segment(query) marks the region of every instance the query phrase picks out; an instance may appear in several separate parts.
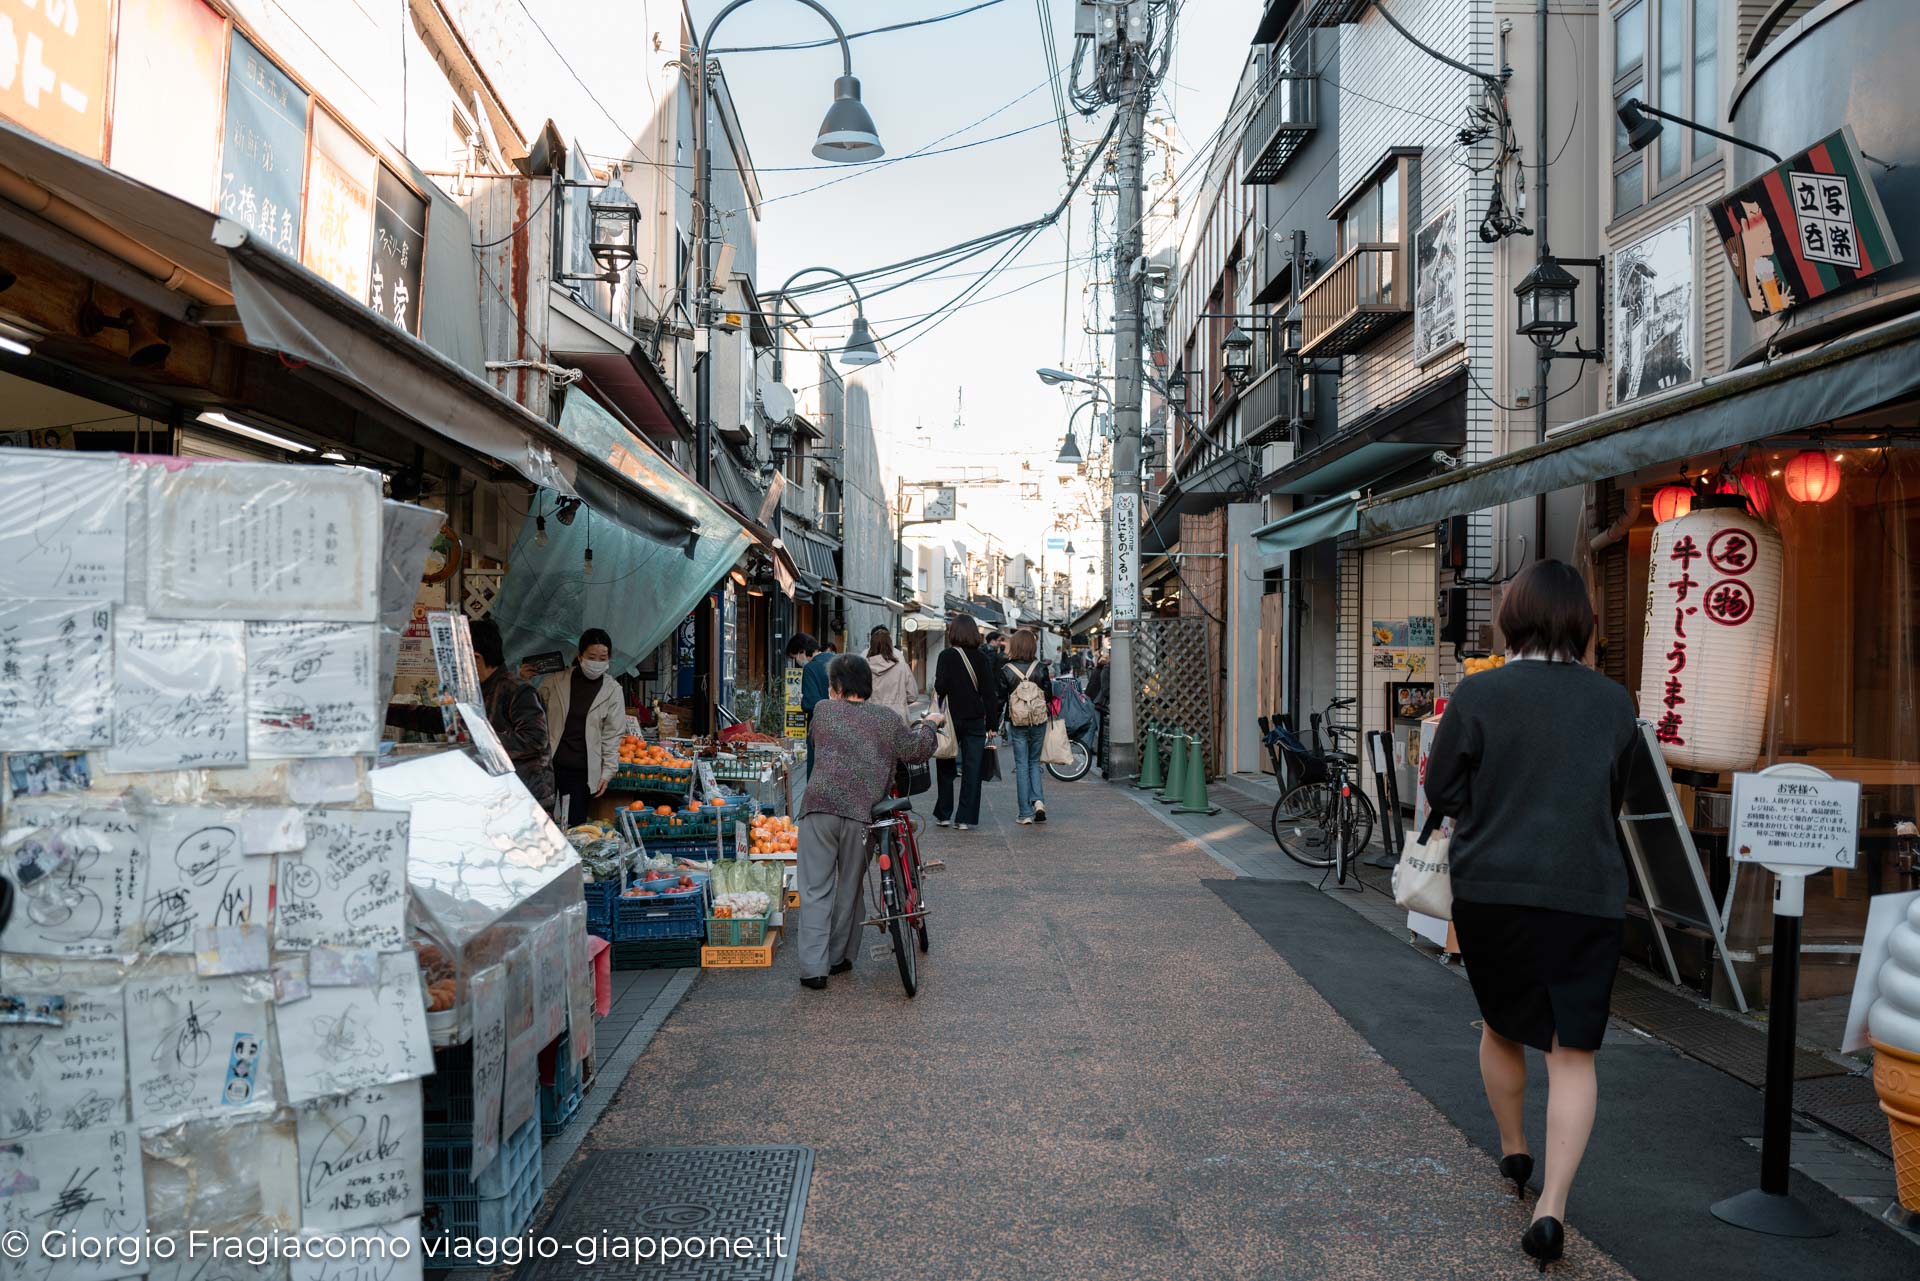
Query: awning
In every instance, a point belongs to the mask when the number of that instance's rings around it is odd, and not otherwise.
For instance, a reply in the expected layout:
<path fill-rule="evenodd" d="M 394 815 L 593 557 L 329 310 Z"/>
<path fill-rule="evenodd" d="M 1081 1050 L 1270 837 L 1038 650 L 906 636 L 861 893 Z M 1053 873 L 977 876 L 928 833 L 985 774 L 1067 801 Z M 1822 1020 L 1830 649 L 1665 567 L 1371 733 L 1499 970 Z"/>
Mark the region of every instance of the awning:
<path fill-rule="evenodd" d="M 1103 597 L 1078 613 L 1068 622 L 1066 630 L 1069 636 L 1078 636 L 1096 631 L 1108 610 L 1107 599 Z"/>
<path fill-rule="evenodd" d="M 789 598 L 793 597 L 797 582 L 803 577 L 786 543 L 770 529 L 748 515 L 729 505 L 727 509 L 730 515 L 739 522 L 753 540 L 765 549 L 772 561 L 776 582 L 781 592 Z"/>
<path fill-rule="evenodd" d="M 1252 478 L 1242 450 L 1228 450 L 1182 479 L 1176 479 L 1160 491 L 1161 502 L 1147 521 L 1142 534 L 1141 551 L 1148 554 L 1159 553 L 1179 541 L 1180 516 L 1205 514 L 1228 504 L 1238 494 L 1246 491 Z"/>
<path fill-rule="evenodd" d="M 1379 408 L 1340 428 L 1328 438 L 1306 450 L 1277 472 L 1264 489 L 1288 494 L 1327 494 L 1362 488 L 1431 455 L 1437 449 L 1457 449 L 1466 443 L 1465 404 L 1467 377 L 1464 367 L 1423 387 L 1398 402 Z"/>
<path fill-rule="evenodd" d="M 644 433 L 665 438 L 691 439 L 695 433 L 689 417 L 666 378 L 644 347 L 634 337 L 580 303 L 565 286 L 555 283 L 550 286 L 550 322 L 548 345 L 553 361 L 583 368 L 598 388 Z"/>
<path fill-rule="evenodd" d="M 802 527 L 796 526 L 788 531 L 787 543 L 799 568 L 814 579 L 823 582 L 837 582 L 841 576 L 836 557 L 837 548 L 834 543 Z"/>
<path fill-rule="evenodd" d="M 1253 531 L 1253 536 L 1261 552 L 1269 557 L 1277 557 L 1356 530 L 1360 494 L 1356 491 L 1294 512 Z"/>
<path fill-rule="evenodd" d="M 1701 454 L 1734 447 L 1846 417 L 1920 392 L 1920 313 L 1915 313 L 1814 349 L 1724 374 L 1699 384 L 1594 415 L 1541 442 L 1488 461 L 1378 495 L 1360 506 L 1359 523 L 1363 536 L 1385 534 Z"/>
<path fill-rule="evenodd" d="M 684 544 L 693 529 L 686 516 L 483 380 L 383 319 L 313 273 L 252 238 L 242 225 L 222 218 L 213 227 L 213 242 L 227 250 L 229 283 L 249 346 L 280 353 L 357 390 L 461 447 L 508 464 L 536 486 L 583 499 L 593 509 L 646 538 Z"/>

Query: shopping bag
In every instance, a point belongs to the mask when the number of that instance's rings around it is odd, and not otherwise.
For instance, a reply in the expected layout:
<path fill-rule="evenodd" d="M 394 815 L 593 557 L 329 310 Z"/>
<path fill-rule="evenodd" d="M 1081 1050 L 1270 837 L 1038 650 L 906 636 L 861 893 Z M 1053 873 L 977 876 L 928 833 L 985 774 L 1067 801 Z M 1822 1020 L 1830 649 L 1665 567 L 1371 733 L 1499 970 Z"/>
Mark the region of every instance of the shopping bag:
<path fill-rule="evenodd" d="M 945 717 L 937 729 L 937 741 L 933 759 L 944 760 L 955 760 L 958 755 L 957 737 L 951 716 L 948 711 L 946 700 L 941 699 L 938 704 L 940 713 Z"/>
<path fill-rule="evenodd" d="M 1395 903 L 1402 908 L 1442 920 L 1450 920 L 1453 897 L 1450 874 L 1450 832 L 1440 829 L 1440 816 L 1431 814 L 1419 834 L 1407 837 L 1400 860 L 1393 870 L 1392 883 Z"/>
<path fill-rule="evenodd" d="M 1040 764 L 1049 765 L 1070 766 L 1073 762 L 1066 722 L 1058 716 L 1047 721 L 1045 736 L 1040 755 Z"/>
<path fill-rule="evenodd" d="M 992 745 L 988 745 L 983 748 L 981 774 L 981 783 L 987 783 L 997 781 L 1001 778 L 1001 773 L 997 748 Z"/>

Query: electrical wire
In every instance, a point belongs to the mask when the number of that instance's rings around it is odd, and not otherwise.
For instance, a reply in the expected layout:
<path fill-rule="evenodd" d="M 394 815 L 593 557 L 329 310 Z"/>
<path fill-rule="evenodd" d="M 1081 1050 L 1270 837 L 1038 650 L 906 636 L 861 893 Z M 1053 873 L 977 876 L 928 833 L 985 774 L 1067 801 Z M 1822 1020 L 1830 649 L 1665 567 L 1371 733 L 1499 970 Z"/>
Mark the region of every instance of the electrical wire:
<path fill-rule="evenodd" d="M 846 39 L 850 41 L 876 35 L 941 23 L 971 14 L 1000 4 L 1004 0 L 983 0 L 968 7 L 939 15 L 853 32 L 846 33 Z M 828 37 L 811 41 L 757 46 L 741 46 L 709 50 L 712 55 L 802 50 L 838 45 L 838 37 Z"/>
<path fill-rule="evenodd" d="M 523 220 L 518 223 L 505 235 L 497 239 L 485 242 L 474 242 L 471 247 L 476 250 L 491 249 L 512 240 L 537 217 L 550 201 L 555 187 L 549 183 L 540 200 Z"/>

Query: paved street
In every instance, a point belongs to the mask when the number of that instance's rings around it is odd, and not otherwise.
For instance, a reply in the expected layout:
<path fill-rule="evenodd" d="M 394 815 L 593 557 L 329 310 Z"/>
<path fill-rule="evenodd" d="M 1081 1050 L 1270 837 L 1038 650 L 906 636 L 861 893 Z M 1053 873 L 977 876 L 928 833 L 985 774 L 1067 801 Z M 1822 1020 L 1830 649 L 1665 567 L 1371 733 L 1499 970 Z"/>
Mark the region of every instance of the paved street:
<path fill-rule="evenodd" d="M 1516 1278 L 1532 1271 L 1514 1245 L 1527 1217 L 1481 1147 L 1490 1128 L 1472 1107 L 1471 1001 L 1458 979 L 1327 897 L 1285 881 L 1237 882 L 1272 897 L 1337 968 L 1373 974 L 1381 1013 L 1418 1032 L 1421 1008 L 1444 1012 L 1447 1062 L 1408 1072 L 1364 1035 L 1251 925 L 1274 914 L 1258 900 L 1230 907 L 1224 868 L 1116 789 L 1088 782 L 1053 789 L 1053 823 L 1026 829 L 1010 824 L 1011 788 L 989 787 L 990 818 L 972 835 L 933 831 L 932 849 L 946 859 L 921 997 L 904 1001 L 890 954 L 867 959 L 823 994 L 800 989 L 789 951 L 768 971 L 707 973 L 660 1031 L 582 1149 L 795 1142 L 816 1149 L 797 1276 L 849 1281 L 914 1277 Z M 1605 1251 L 1580 1236 L 1559 1276 L 1678 1276 L 1729 1251 L 1754 1258 L 1745 1276 L 1805 1276 L 1815 1247 L 1764 1241 L 1711 1223 L 1683 1179 L 1637 1158 L 1649 1136 L 1608 1128 L 1608 1121 L 1648 1121 L 1630 1102 L 1609 1095 L 1571 1220 L 1672 1216 L 1653 1254 L 1626 1232 Z M 1694 1093 L 1700 1125 L 1740 1130 L 1696 1075 L 1728 1080 L 1628 1035 L 1616 1038 L 1602 1067 L 1616 1082 L 1659 1070 Z M 1738 1133 L 1689 1134 L 1684 1112 L 1653 1149 L 1685 1166 L 1688 1145 L 1705 1148 L 1701 1168 L 1738 1186 L 1753 1157 Z M 1892 1232 L 1828 1197 L 1844 1234 L 1818 1249 L 1852 1251 L 1866 1264 L 1920 1261 Z M 1429 1077 L 1428 1092 L 1462 1110 L 1466 1133 L 1412 1084 Z M 1739 1163 L 1719 1172 L 1720 1150 L 1740 1150 Z M 1645 1264 L 1631 1271 L 1615 1258 L 1640 1252 Z"/>

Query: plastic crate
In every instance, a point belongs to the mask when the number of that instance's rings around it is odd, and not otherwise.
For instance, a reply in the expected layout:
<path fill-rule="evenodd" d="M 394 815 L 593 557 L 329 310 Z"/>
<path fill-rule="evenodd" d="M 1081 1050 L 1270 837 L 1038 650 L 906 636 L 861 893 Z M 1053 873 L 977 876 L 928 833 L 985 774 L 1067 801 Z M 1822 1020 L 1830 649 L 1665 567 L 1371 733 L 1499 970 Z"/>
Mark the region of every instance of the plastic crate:
<path fill-rule="evenodd" d="M 614 903 L 618 898 L 623 887 L 617 882 L 611 881 L 583 882 L 583 894 L 587 909 L 587 918 L 589 925 L 610 922 Z"/>
<path fill-rule="evenodd" d="M 429 1139 L 422 1146 L 425 1212 L 421 1232 L 450 1239 L 514 1236 L 527 1231 L 544 1195 L 540 1122 L 536 1116 L 503 1141 L 496 1159 L 480 1172 L 471 1172 L 471 1142 Z"/>
<path fill-rule="evenodd" d="M 621 765 L 608 784 L 608 791 L 646 793 L 684 796 L 688 793 L 692 779 L 692 767 L 678 768 L 659 766 Z"/>
<path fill-rule="evenodd" d="M 661 968 L 698 968 L 701 964 L 702 943 L 698 938 L 612 943 L 610 951 L 612 969 L 625 971 Z"/>
<path fill-rule="evenodd" d="M 728 918 L 709 917 L 706 922 L 707 939 L 709 947 L 759 947 L 766 941 L 766 933 L 771 915 L 771 907 L 767 914 L 753 918 L 732 917 Z"/>
<path fill-rule="evenodd" d="M 557 1056 L 553 1066 L 553 1081 L 540 1085 L 540 1128 L 543 1139 L 551 1139 L 563 1130 L 579 1109 L 583 1094 L 583 1080 L 579 1065 L 564 1052 Z M 562 1037 L 559 1046 L 564 1050 L 570 1048 L 570 1038 Z"/>
<path fill-rule="evenodd" d="M 435 1050 L 435 1072 L 422 1080 L 422 1117 L 426 1139 L 468 1140 L 471 1135 L 474 1113 L 472 1093 L 472 1056 L 470 1043 Z"/>
<path fill-rule="evenodd" d="M 704 894 L 689 894 L 671 898 L 623 899 L 615 904 L 612 925 L 612 941 L 616 943 L 653 939 L 702 938 L 705 934 L 706 903 Z"/>
<path fill-rule="evenodd" d="M 678 839 L 648 840 L 645 847 L 648 858 L 669 857 L 684 857 L 704 862 L 714 860 L 719 852 L 714 838 L 700 840 Z M 731 849 L 729 845 L 726 856 L 731 857 Z"/>

